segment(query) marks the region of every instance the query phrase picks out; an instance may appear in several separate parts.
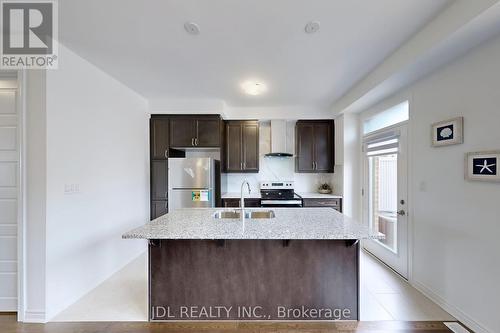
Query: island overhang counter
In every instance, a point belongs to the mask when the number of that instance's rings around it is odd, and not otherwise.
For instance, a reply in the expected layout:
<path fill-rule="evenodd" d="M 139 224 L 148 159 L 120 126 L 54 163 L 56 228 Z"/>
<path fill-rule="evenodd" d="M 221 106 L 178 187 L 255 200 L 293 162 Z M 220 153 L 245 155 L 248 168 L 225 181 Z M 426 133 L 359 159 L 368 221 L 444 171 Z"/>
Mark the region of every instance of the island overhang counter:
<path fill-rule="evenodd" d="M 361 224 L 330 208 L 273 208 L 274 218 L 264 219 L 215 219 L 216 212 L 235 210 L 216 208 L 201 208 L 197 209 L 178 209 L 122 235 L 126 239 L 149 239 L 149 317 L 151 321 L 190 320 L 359 320 L 359 263 L 360 239 L 381 238 Z M 263 209 L 246 209 L 246 211 L 260 211 Z"/>

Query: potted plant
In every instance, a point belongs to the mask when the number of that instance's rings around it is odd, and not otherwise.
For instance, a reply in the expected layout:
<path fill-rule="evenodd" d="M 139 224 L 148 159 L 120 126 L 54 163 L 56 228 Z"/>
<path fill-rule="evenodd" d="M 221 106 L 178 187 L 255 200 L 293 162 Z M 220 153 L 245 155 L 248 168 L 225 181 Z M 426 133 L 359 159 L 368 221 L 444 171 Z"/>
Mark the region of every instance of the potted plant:
<path fill-rule="evenodd" d="M 327 183 L 322 183 L 318 188 L 318 192 L 322 194 L 330 194 L 332 193 L 332 189 L 330 185 Z"/>

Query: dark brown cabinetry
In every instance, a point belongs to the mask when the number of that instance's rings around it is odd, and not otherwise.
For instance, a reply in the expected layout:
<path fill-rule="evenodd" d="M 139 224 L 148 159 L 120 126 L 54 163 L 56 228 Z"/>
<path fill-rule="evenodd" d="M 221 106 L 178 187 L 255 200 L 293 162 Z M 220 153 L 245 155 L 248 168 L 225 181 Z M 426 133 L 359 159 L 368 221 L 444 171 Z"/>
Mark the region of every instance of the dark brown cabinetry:
<path fill-rule="evenodd" d="M 169 119 L 150 119 L 150 147 L 151 159 L 168 159 L 169 139 Z"/>
<path fill-rule="evenodd" d="M 305 173 L 330 173 L 334 172 L 334 120 L 298 120 L 296 126 L 296 172 Z"/>
<path fill-rule="evenodd" d="M 218 116 L 211 116 L 172 116 L 170 120 L 170 147 L 179 148 L 190 148 L 194 147 L 205 148 L 216 148 L 220 147 L 221 137 L 221 118 Z"/>
<path fill-rule="evenodd" d="M 257 173 L 259 170 L 259 126 L 258 121 L 226 121 L 225 130 L 226 136 L 224 150 L 224 166 L 223 170 L 226 172 L 251 173 Z"/>
<path fill-rule="evenodd" d="M 342 199 L 340 198 L 303 198 L 303 206 L 306 207 L 329 207 L 335 209 L 340 212 L 342 212 Z"/>
<path fill-rule="evenodd" d="M 150 122 L 150 206 L 151 220 L 168 213 L 168 157 L 185 157 L 185 151 L 175 148 L 220 148 L 223 128 L 221 115 L 152 115 Z"/>
<path fill-rule="evenodd" d="M 236 198 L 225 198 L 227 199 L 222 199 L 222 206 L 225 207 L 231 207 L 233 208 L 240 207 L 240 199 Z M 260 199 L 256 198 L 245 198 L 245 207 L 260 207 Z"/>

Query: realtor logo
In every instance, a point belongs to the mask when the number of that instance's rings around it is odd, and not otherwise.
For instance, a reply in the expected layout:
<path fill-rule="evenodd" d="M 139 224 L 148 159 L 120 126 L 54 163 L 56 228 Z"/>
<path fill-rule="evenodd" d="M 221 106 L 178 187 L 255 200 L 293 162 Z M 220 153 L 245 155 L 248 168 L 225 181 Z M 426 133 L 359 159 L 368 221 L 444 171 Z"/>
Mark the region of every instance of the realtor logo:
<path fill-rule="evenodd" d="M 2 31 L 1 52 L 1 68 L 10 69 L 30 68 L 43 69 L 57 68 L 57 44 L 56 40 L 57 34 L 57 4 L 55 0 L 35 1 L 1 0 L 1 16 L 2 22 L 1 27 Z"/>

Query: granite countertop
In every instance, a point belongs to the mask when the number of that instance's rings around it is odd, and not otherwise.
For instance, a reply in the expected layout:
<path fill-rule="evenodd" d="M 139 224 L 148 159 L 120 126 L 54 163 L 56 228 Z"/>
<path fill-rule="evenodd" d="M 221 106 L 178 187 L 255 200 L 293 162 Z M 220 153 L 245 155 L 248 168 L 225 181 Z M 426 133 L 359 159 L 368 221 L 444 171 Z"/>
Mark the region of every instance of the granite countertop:
<path fill-rule="evenodd" d="M 223 193 L 221 196 L 222 199 L 240 199 L 240 193 L 232 192 L 226 192 L 228 193 Z M 260 191 L 252 191 L 249 195 L 246 191 L 244 194 L 245 199 L 261 199 L 261 196 Z"/>
<path fill-rule="evenodd" d="M 329 199 L 338 198 L 342 198 L 342 196 L 341 195 L 329 194 L 323 194 L 312 192 L 297 192 L 297 194 L 303 198 L 310 199 L 324 199 L 331 198 Z M 223 194 L 222 194 L 221 198 L 224 199 L 240 199 L 240 193 L 232 192 L 228 192 Z M 254 190 L 251 194 L 246 193 L 244 194 L 245 198 L 258 199 L 262 198 L 260 192 L 256 192 Z"/>
<path fill-rule="evenodd" d="M 178 209 L 122 235 L 126 239 L 285 239 L 289 240 L 304 239 L 357 239 L 380 238 L 381 234 L 372 234 L 367 227 L 330 208 L 273 208 L 276 218 L 268 219 L 246 219 L 244 224 L 238 219 L 217 219 L 213 217 L 216 211 L 226 210 L 231 211 L 235 209 L 209 208 L 194 208 L 190 209 Z M 249 209 L 245 211 L 258 210 L 263 208 Z"/>
<path fill-rule="evenodd" d="M 331 194 L 323 194 L 315 192 L 298 192 L 297 194 L 303 198 L 308 199 L 327 199 L 342 198 L 342 196 L 341 195 Z"/>

